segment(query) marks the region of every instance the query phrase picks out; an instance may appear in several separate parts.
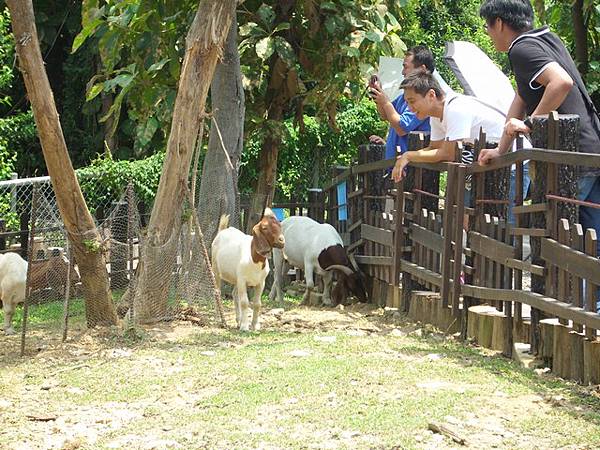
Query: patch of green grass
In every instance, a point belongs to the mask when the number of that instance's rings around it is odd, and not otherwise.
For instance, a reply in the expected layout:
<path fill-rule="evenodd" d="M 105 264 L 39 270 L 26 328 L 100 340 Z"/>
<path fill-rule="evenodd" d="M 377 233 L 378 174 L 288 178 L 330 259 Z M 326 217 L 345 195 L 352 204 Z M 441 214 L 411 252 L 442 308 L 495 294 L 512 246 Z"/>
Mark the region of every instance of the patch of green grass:
<path fill-rule="evenodd" d="M 62 327 L 62 322 L 64 306 L 63 301 L 56 301 L 52 302 L 29 305 L 28 310 L 28 326 L 44 328 L 58 328 Z M 69 319 L 70 323 L 85 323 L 85 307 L 83 299 L 77 298 L 70 301 L 69 312 Z M 22 325 L 23 317 L 23 309 L 21 305 L 17 309 L 13 318 L 13 325 L 16 330 L 20 330 Z M 3 313 L 0 309 L 0 321 L 3 321 Z"/>

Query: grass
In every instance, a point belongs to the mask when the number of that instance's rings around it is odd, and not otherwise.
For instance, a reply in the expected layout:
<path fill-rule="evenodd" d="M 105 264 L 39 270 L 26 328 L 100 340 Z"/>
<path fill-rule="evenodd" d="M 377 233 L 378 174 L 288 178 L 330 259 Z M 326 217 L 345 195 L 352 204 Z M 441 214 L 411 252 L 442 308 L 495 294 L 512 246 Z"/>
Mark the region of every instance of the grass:
<path fill-rule="evenodd" d="M 0 448 L 9 448 L 12 442 L 42 439 L 45 433 L 81 438 L 80 448 L 138 448 L 154 441 L 178 443 L 182 448 L 277 448 L 292 449 L 315 448 L 381 449 L 398 448 L 446 448 L 454 445 L 447 439 L 437 442 L 427 428 L 429 422 L 447 423 L 449 415 L 457 420 L 451 427 L 478 448 L 600 448 L 600 399 L 578 386 L 518 368 L 510 361 L 425 332 L 425 336 L 353 333 L 347 330 L 295 332 L 276 325 L 257 333 L 243 333 L 233 330 L 187 328 L 188 332 L 166 338 L 148 331 L 143 339 L 131 341 L 106 338 L 104 351 L 82 361 L 65 358 L 51 368 L 40 358 L 25 360 L 0 374 L 0 398 L 20 406 L 0 417 Z M 25 416 L 33 411 L 57 415 L 60 419 L 46 424 L 28 421 Z M 295 308 L 296 299 L 286 299 L 286 308 Z M 561 398 L 559 404 L 553 404 L 551 398 Z M 503 430 L 504 435 L 496 434 L 494 428 Z M 365 324 L 357 320 L 356 328 Z"/>
<path fill-rule="evenodd" d="M 63 308 L 63 302 L 60 301 L 29 305 L 28 310 L 28 326 L 32 327 L 48 329 L 58 328 L 62 328 Z M 71 324 L 78 323 L 85 323 L 85 315 L 84 302 L 82 298 L 71 299 L 69 310 L 69 321 Z M 18 307 L 13 318 L 13 325 L 16 331 L 20 331 L 23 319 L 23 307 Z M 0 321 L 3 321 L 3 314 L 0 310 Z"/>

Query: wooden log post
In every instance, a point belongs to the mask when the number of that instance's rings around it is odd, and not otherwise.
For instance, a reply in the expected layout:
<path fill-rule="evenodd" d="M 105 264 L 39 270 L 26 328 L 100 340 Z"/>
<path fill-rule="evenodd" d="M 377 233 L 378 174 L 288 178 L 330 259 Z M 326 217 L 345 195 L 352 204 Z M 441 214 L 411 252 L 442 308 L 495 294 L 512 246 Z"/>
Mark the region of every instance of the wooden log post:
<path fill-rule="evenodd" d="M 405 190 L 410 193 L 420 182 L 419 187 L 435 195 L 439 195 L 439 185 L 440 175 L 437 171 L 426 169 L 422 169 L 421 177 L 418 182 L 416 178 L 416 171 L 414 167 L 409 166 L 407 170 L 407 174 L 405 182 Z M 430 135 L 422 132 L 411 132 L 408 136 L 408 151 L 418 150 L 427 147 L 430 141 Z M 430 211 L 438 212 L 439 208 L 437 198 L 427 196 L 422 199 L 419 209 L 424 208 Z"/>
<path fill-rule="evenodd" d="M 6 248 L 6 239 L 3 235 L 1 236 L 0 237 L 0 251 L 4 251 Z M 6 223 L 4 219 L 0 219 L 0 233 L 5 233 L 6 231 Z"/>
<path fill-rule="evenodd" d="M 308 216 L 313 219 L 322 224 L 324 220 L 324 193 L 322 189 L 318 188 L 312 188 L 308 190 L 308 199 L 309 205 L 308 212 Z"/>
<path fill-rule="evenodd" d="M 420 170 L 421 176 L 417 182 L 416 176 L 417 172 L 414 167 L 408 166 L 406 177 L 404 177 L 402 185 L 404 192 L 411 192 L 416 188 L 421 188 L 425 176 L 429 177 L 426 182 L 430 182 L 432 191 L 439 193 L 439 175 L 437 172 L 435 177 L 423 174 Z M 407 272 L 402 272 L 402 311 L 408 312 L 412 296 L 412 292 L 416 290 L 424 290 L 425 288 L 414 280 L 411 274 Z M 420 195 L 415 195 L 415 200 L 408 205 L 403 203 L 405 212 L 412 215 L 414 221 L 419 224 L 419 216 L 422 205 L 425 209 L 430 208 L 433 212 L 438 210 L 437 200 L 432 202 L 430 196 L 422 200 Z M 408 142 L 408 150 L 412 151 L 424 148 L 429 144 L 429 135 L 421 132 L 410 132 Z M 414 262 L 416 257 L 411 250 L 403 254 L 402 258 L 408 261 Z M 411 246 L 411 242 L 409 238 L 404 238 L 404 246 Z M 409 222 L 405 220 L 405 226 L 409 227 Z"/>
<path fill-rule="evenodd" d="M 537 116 L 533 118 L 533 124 L 531 136 L 532 145 L 537 148 L 547 148 L 552 147 L 556 150 L 576 152 L 578 148 L 579 117 L 575 115 L 559 115 L 554 113 L 546 116 Z M 548 164 L 530 161 L 529 175 L 532 181 L 531 188 L 532 204 L 548 203 L 546 195 L 553 193 L 564 196 L 574 198 L 577 192 L 577 179 L 574 167 L 559 166 L 557 174 L 554 170 L 548 168 Z M 555 230 L 559 218 L 566 218 L 572 223 L 577 222 L 577 210 L 572 206 L 551 204 L 546 213 L 532 213 L 531 218 L 531 228 L 545 228 L 550 231 Z M 542 312 L 532 307 L 531 316 L 531 347 L 532 353 L 537 354 L 539 349 L 539 322 L 543 317 Z M 545 265 L 541 257 L 541 238 L 532 236 L 530 239 L 532 264 L 539 265 Z M 532 274 L 531 287 L 533 292 L 549 295 L 550 287 L 546 286 L 544 277 Z"/>

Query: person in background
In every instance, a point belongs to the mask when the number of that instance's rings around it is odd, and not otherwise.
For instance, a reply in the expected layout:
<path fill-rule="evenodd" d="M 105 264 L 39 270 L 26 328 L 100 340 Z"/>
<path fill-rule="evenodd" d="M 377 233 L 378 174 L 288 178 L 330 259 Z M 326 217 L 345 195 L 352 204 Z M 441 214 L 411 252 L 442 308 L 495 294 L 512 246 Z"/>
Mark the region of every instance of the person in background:
<path fill-rule="evenodd" d="M 517 86 L 517 93 L 507 115 L 503 135 L 498 148 L 481 150 L 479 157 L 479 163 L 484 164 L 508 151 L 517 133 L 527 133 L 531 131 L 527 116 L 544 115 L 556 110 L 559 114 L 576 114 L 580 117 L 579 128 L 579 152 L 600 153 L 600 123 L 594 105 L 572 58 L 560 38 L 546 27 L 533 30 L 534 11 L 529 0 L 485 0 L 480 8 L 480 15 L 486 22 L 485 27 L 496 49 L 501 52 L 507 52 Z M 578 181 L 578 199 L 591 203 L 600 204 L 600 170 L 591 168 L 582 168 Z M 579 221 L 584 229 L 593 228 L 600 237 L 600 209 L 588 206 L 580 206 Z M 600 240 L 597 247 L 600 256 Z M 596 307 L 600 312 L 600 301 Z"/>
<path fill-rule="evenodd" d="M 395 158 L 399 152 L 403 153 L 407 151 L 408 143 L 408 134 L 412 131 L 430 131 L 429 118 L 420 119 L 409 109 L 404 94 L 400 94 L 392 103 L 384 92 L 376 76 L 371 78 L 369 86 L 370 95 L 377 105 L 377 109 L 382 119 L 387 121 L 390 125 L 386 142 L 377 135 L 370 136 L 369 141 L 374 144 L 386 144 L 385 159 Z M 420 45 L 412 48 L 405 54 L 402 73 L 404 77 L 418 70 L 433 73 L 435 68 L 433 54 L 426 46 Z"/>

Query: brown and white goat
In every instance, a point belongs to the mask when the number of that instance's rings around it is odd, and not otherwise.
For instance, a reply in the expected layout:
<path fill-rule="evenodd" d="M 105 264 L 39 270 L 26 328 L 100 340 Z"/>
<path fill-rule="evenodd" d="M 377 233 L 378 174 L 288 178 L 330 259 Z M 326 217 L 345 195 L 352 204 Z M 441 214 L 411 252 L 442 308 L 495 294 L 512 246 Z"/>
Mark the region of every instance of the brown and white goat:
<path fill-rule="evenodd" d="M 307 303 L 310 297 L 310 293 L 314 288 L 314 273 L 319 274 L 323 278 L 324 286 L 322 301 L 325 306 L 334 306 L 340 303 L 345 303 L 348 295 L 354 295 L 362 302 L 368 302 L 365 277 L 356 264 L 348 255 L 343 245 L 343 241 L 335 229 L 330 224 L 321 224 L 308 217 L 300 216 L 293 216 L 285 219 L 281 223 L 286 242 L 285 250 L 277 250 L 273 251 L 274 269 L 274 281 L 270 294 L 272 300 L 276 295 L 280 303 L 283 299 L 283 274 L 284 258 L 291 265 L 304 271 L 306 283 L 306 289 L 303 302 Z M 334 270 L 338 272 L 338 282 L 332 291 L 331 287 Z"/>
<path fill-rule="evenodd" d="M 236 314 L 237 325 L 241 331 L 259 330 L 259 317 L 261 305 L 261 295 L 264 289 L 265 279 L 269 272 L 269 265 L 267 257 L 273 248 L 283 248 L 285 242 L 280 223 L 271 210 L 267 209 L 261 220 L 253 227 L 251 236 L 233 227 L 228 227 L 229 216 L 222 216 L 219 225 L 219 230 L 212 244 L 212 264 L 217 288 L 220 290 L 222 280 L 234 286 L 233 294 Z M 253 313 L 251 326 L 248 324 L 249 309 L 250 305 L 247 290 L 250 286 L 254 288 L 252 306 Z"/>

